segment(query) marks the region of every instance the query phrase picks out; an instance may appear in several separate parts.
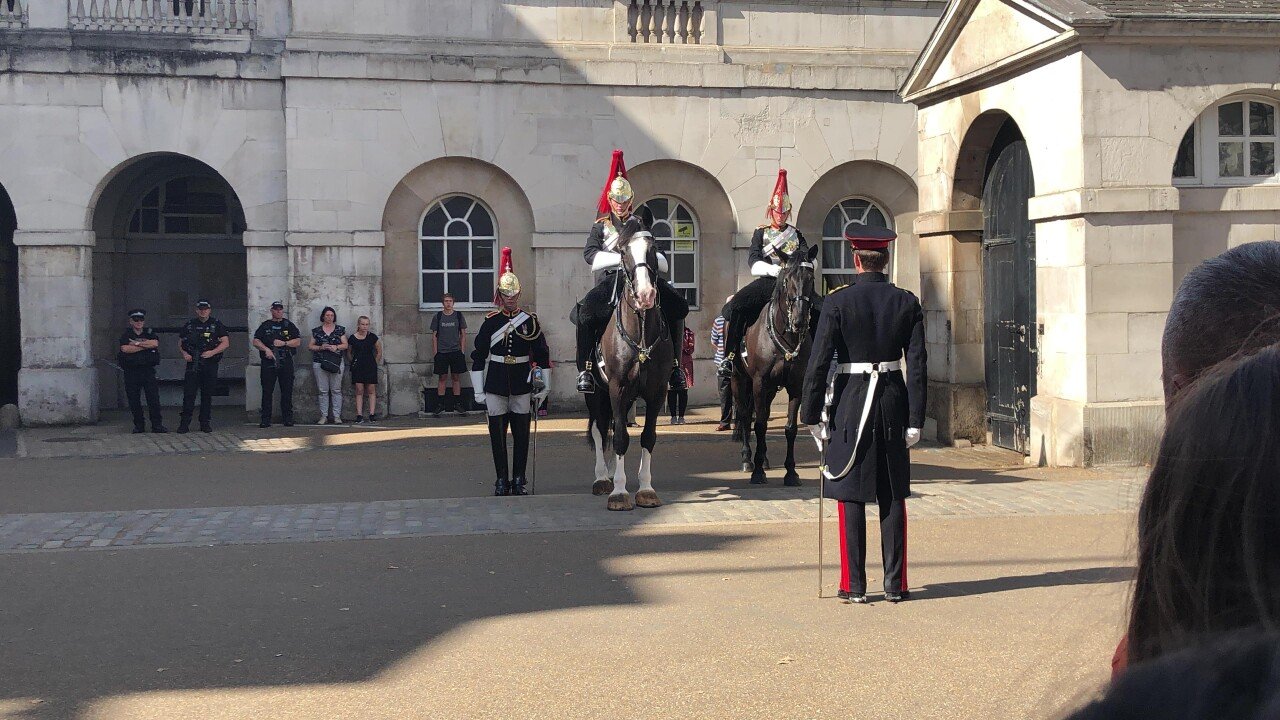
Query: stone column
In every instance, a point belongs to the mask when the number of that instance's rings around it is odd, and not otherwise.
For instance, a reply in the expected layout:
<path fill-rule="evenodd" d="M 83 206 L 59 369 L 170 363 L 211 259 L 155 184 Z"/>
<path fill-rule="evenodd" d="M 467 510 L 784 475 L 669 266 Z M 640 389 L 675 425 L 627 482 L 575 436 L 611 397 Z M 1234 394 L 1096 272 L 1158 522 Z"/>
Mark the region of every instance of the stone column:
<path fill-rule="evenodd" d="M 19 231 L 15 232 L 14 241 L 18 249 L 22 353 L 22 367 L 19 373 L 19 405 L 25 425 L 52 425 L 96 422 L 98 413 L 97 380 L 91 354 L 92 257 L 95 240 L 93 232 L 81 230 L 49 231 Z"/>

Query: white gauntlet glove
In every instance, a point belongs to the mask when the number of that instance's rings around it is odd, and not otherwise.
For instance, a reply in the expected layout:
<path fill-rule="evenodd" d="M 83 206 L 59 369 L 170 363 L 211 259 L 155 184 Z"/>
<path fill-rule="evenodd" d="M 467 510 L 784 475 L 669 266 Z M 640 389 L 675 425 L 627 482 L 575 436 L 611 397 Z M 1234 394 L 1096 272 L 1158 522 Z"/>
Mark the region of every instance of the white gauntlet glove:
<path fill-rule="evenodd" d="M 666 274 L 669 270 L 668 260 L 663 252 L 659 251 L 657 254 L 658 273 Z"/>
<path fill-rule="evenodd" d="M 615 268 L 621 266 L 621 253 L 605 251 L 599 251 L 594 257 L 592 264 L 592 271 L 595 272 Z"/>
<path fill-rule="evenodd" d="M 757 261 L 751 268 L 751 275 L 759 277 L 778 277 L 781 270 L 781 266 L 762 261 Z"/>
<path fill-rule="evenodd" d="M 815 439 L 819 441 L 825 441 L 830 439 L 830 435 L 827 423 L 819 423 L 808 426 L 808 430 Z"/>
<path fill-rule="evenodd" d="M 906 432 L 905 439 L 907 448 L 910 448 L 919 442 L 921 438 L 921 430 L 918 428 L 909 428 Z"/>
<path fill-rule="evenodd" d="M 470 371 L 470 376 L 473 384 L 474 398 L 476 403 L 481 404 L 485 403 L 486 399 L 484 388 L 483 371 Z"/>

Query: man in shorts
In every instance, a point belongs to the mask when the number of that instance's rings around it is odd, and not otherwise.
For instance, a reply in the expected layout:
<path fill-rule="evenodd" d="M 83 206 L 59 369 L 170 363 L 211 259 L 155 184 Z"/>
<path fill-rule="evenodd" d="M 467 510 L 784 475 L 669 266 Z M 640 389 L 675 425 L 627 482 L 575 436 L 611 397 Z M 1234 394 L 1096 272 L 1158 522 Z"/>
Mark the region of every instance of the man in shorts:
<path fill-rule="evenodd" d="M 434 370 L 439 379 L 437 392 L 438 404 L 433 416 L 439 417 L 445 409 L 444 402 L 447 375 L 452 375 L 453 405 L 451 409 L 460 415 L 465 415 L 466 411 L 460 399 L 461 375 L 467 371 L 464 352 L 467 324 L 462 313 L 454 311 L 454 297 L 447 292 L 442 298 L 443 310 L 435 315 L 431 324 L 433 334 Z"/>

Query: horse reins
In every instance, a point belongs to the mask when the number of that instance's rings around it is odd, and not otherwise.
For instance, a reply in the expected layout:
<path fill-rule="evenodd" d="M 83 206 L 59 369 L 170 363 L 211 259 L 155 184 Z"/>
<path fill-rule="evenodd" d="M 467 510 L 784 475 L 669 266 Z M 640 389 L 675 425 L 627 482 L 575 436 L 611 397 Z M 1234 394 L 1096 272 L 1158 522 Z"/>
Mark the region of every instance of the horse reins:
<path fill-rule="evenodd" d="M 631 349 L 637 353 L 637 361 L 642 364 L 646 362 L 655 347 L 664 337 L 666 333 L 666 327 L 665 318 L 661 311 L 661 297 L 659 292 L 655 297 L 654 309 L 658 311 L 659 324 L 655 340 L 646 347 L 642 346 L 628 334 L 622 321 L 622 313 L 618 312 L 614 313 L 615 324 L 617 333 Z M 629 273 L 624 266 L 621 270 L 624 280 L 624 298 L 629 301 L 639 296 L 634 287 L 633 270 Z M 645 326 L 645 313 L 629 302 L 631 309 L 637 316 L 640 326 L 640 343 L 646 338 Z M 655 290 L 657 274 L 652 266 L 647 262 L 638 264 L 634 268 L 645 267 L 655 279 Z M 645 232 L 644 235 L 652 239 L 652 235 Z M 635 233 L 632 239 L 642 234 Z"/>
<path fill-rule="evenodd" d="M 802 298 L 803 293 L 788 301 L 788 323 L 787 332 L 797 335 L 794 349 L 789 349 L 777 332 L 774 324 L 777 290 L 770 299 L 766 321 L 766 331 L 778 350 L 783 353 L 785 362 L 791 362 L 798 356 L 809 319 L 808 313 L 802 318 L 800 327 L 797 327 L 792 317 L 792 310 L 797 302 Z M 800 266 L 812 268 L 812 264 L 803 261 Z"/>

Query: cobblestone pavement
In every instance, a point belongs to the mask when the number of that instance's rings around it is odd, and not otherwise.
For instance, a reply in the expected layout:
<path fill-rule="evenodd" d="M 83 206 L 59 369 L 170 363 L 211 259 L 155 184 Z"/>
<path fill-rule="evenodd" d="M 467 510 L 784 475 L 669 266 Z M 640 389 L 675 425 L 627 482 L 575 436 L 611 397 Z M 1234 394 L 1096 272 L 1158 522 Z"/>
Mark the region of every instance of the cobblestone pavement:
<path fill-rule="evenodd" d="M 604 499 L 585 495 L 550 495 L 515 498 L 461 498 L 266 506 L 0 515 L 0 552 L 169 546 L 195 546 L 509 533 L 525 533 L 628 528 L 643 525 L 692 525 L 730 523 L 808 522 L 816 520 L 816 491 L 811 487 L 794 489 L 768 488 L 737 494 L 719 491 L 696 492 L 667 497 L 663 508 L 619 513 L 604 510 Z M 1092 515 L 1132 511 L 1142 486 L 1131 472 L 1113 476 L 1071 481 L 1030 481 L 978 484 L 939 482 L 917 484 L 908 508 L 912 518 L 1016 516 L 1021 515 Z M 828 515 L 835 511 L 828 502 Z"/>

